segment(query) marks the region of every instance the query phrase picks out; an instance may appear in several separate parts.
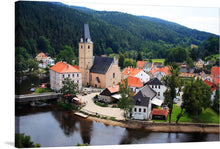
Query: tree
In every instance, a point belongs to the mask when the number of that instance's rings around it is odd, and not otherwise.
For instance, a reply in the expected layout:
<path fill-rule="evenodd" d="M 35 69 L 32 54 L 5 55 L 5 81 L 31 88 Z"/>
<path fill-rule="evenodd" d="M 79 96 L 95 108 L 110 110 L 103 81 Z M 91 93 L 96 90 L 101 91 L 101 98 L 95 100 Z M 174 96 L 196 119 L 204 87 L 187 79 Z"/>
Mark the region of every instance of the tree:
<path fill-rule="evenodd" d="M 119 66 L 122 70 L 124 67 L 124 62 L 125 58 L 124 54 L 120 53 L 119 56 Z"/>
<path fill-rule="evenodd" d="M 112 48 L 108 47 L 108 48 L 104 50 L 104 54 L 108 55 L 109 56 L 112 52 L 113 54 L 113 52 Z"/>
<path fill-rule="evenodd" d="M 188 55 L 187 51 L 185 51 L 187 50 L 181 47 L 177 47 L 179 48 L 175 48 L 170 51 L 166 59 L 166 63 L 179 62 L 183 62 L 187 59 Z"/>
<path fill-rule="evenodd" d="M 124 67 L 136 67 L 137 65 L 136 61 L 131 59 L 126 58 L 124 62 Z"/>
<path fill-rule="evenodd" d="M 44 36 L 40 36 L 37 42 L 38 48 L 40 50 L 45 53 L 49 53 L 51 57 L 52 55 L 52 57 L 55 56 L 55 52 L 53 48 L 51 47 L 49 39 L 45 38 Z"/>
<path fill-rule="evenodd" d="M 176 88 L 180 88 L 179 70 L 179 67 L 176 67 L 176 63 L 174 63 L 169 67 L 171 68 L 170 73 L 171 71 L 171 75 L 167 76 L 165 76 L 162 80 L 165 85 L 167 88 L 164 94 L 165 98 L 165 103 L 167 103 L 169 108 L 169 123 L 171 123 L 171 118 L 173 106 L 173 101 L 176 96 Z"/>
<path fill-rule="evenodd" d="M 209 107 L 211 103 L 211 100 L 210 100 L 212 92 L 210 86 L 207 85 L 204 81 L 200 79 L 196 79 L 196 80 L 193 79 L 184 87 L 183 92 L 182 101 L 183 99 L 182 106 L 182 110 L 184 108 L 186 112 L 193 115 L 197 119 L 198 119 L 198 115 L 201 113 L 203 108 L 205 109 Z M 182 112 L 184 110 L 180 111 Z M 181 115 L 183 115 L 182 113 Z"/>
<path fill-rule="evenodd" d="M 187 63 L 190 68 L 194 67 L 194 64 L 192 58 L 188 56 L 186 62 L 187 60 Z"/>
<path fill-rule="evenodd" d="M 125 115 L 126 120 L 129 113 L 131 114 L 132 113 L 132 109 L 134 106 L 134 101 L 132 97 L 133 93 L 131 92 L 129 87 L 128 84 L 128 80 L 126 79 L 122 82 L 124 83 L 119 83 L 119 89 L 120 87 L 119 93 L 121 96 L 121 97 L 118 102 L 118 107 L 124 110 L 125 114 Z"/>
<path fill-rule="evenodd" d="M 58 57 L 63 61 L 65 61 L 69 64 L 72 64 L 72 61 L 75 56 L 75 55 L 71 47 L 66 45 L 65 45 L 63 49 L 64 50 L 61 50 Z"/>
<path fill-rule="evenodd" d="M 143 60 L 142 55 L 142 54 L 139 50 L 137 57 L 136 61 L 137 60 L 138 61 L 142 61 Z"/>
<path fill-rule="evenodd" d="M 15 137 L 15 147 L 20 148 L 30 148 L 37 147 L 41 147 L 41 144 L 37 143 L 38 144 L 33 144 L 35 143 L 31 141 L 31 137 L 29 136 L 25 136 L 24 133 L 20 134 L 17 134 L 16 132 Z"/>
<path fill-rule="evenodd" d="M 75 97 L 77 96 L 75 95 L 79 92 L 78 88 L 78 84 L 75 84 L 73 80 L 72 82 L 70 78 L 64 78 L 64 80 L 62 82 L 63 85 L 61 89 L 59 90 L 62 94 L 65 100 L 66 98 L 67 100 L 67 101 L 71 102 L 72 98 Z"/>
<path fill-rule="evenodd" d="M 32 69 L 35 70 L 39 69 L 38 68 L 38 62 L 34 59 L 28 59 L 27 63 L 28 65 L 29 71 L 32 71 Z"/>

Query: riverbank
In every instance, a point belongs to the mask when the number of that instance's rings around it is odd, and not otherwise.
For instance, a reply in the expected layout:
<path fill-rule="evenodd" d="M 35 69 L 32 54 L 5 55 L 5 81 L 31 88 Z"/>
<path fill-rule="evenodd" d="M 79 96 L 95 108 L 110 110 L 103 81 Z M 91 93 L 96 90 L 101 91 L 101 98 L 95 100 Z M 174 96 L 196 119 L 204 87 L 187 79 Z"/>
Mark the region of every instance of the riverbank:
<path fill-rule="evenodd" d="M 175 123 L 170 123 L 172 124 L 166 123 L 157 123 L 142 121 L 131 120 L 127 121 L 116 121 L 104 119 L 96 118 L 98 117 L 92 117 L 90 116 L 85 119 L 87 120 L 94 121 L 105 124 L 106 125 L 119 126 L 124 128 L 133 129 L 139 129 L 143 130 L 147 132 L 163 132 L 182 133 L 211 133 L 218 134 L 220 131 L 219 127 L 220 125 L 218 124 L 212 124 L 194 123 L 180 123 L 176 125 Z"/>

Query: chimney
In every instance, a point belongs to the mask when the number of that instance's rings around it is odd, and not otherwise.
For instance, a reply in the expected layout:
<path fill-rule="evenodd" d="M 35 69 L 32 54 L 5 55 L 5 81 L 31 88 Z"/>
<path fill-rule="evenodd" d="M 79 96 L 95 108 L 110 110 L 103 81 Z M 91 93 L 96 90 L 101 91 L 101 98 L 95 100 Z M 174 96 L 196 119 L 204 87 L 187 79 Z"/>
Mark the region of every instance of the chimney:
<path fill-rule="evenodd" d="M 67 65 L 68 67 L 69 69 L 69 64 Z"/>

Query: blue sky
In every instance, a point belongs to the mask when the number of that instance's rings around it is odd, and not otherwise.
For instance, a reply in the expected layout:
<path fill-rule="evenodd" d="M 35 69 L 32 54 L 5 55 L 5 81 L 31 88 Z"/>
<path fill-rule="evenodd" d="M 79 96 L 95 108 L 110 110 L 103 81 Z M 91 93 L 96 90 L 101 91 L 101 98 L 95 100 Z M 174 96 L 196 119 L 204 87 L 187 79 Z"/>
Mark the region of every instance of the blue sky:
<path fill-rule="evenodd" d="M 203 31 L 210 32 L 219 35 L 219 21 L 219 14 L 220 16 L 219 3 L 215 0 L 184 0 L 184 2 L 176 0 L 155 0 L 151 1 L 135 0 L 125 0 L 127 1 L 119 0 L 104 1 L 102 0 L 63 0 L 59 1 L 70 5 L 82 6 L 97 10 L 116 11 L 124 12 L 135 15 L 141 15 L 155 17 L 163 19 L 177 23 L 193 29 L 197 29 Z"/>

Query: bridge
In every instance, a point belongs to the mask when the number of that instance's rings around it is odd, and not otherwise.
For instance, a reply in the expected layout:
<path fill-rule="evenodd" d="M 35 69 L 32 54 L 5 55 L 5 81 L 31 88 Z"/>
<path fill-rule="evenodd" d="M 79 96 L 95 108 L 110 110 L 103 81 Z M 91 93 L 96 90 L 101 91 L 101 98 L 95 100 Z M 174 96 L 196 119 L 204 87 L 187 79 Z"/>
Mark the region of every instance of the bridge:
<path fill-rule="evenodd" d="M 30 102 L 28 101 L 35 102 L 33 101 L 48 99 L 48 100 L 53 99 L 57 99 L 61 94 L 62 93 L 49 92 L 51 93 L 47 93 L 31 94 L 19 95 L 15 95 L 15 102 Z"/>

